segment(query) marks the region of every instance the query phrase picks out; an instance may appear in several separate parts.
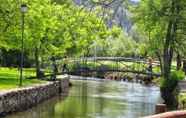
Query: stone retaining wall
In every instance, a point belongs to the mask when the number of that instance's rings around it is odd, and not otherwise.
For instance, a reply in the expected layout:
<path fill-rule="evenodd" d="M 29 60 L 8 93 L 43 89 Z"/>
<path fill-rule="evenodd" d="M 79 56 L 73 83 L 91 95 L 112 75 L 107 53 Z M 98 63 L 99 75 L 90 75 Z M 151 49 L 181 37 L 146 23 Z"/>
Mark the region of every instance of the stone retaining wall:
<path fill-rule="evenodd" d="M 69 85 L 69 79 L 67 78 L 57 81 L 53 82 L 49 82 L 45 84 L 36 86 L 34 87 L 25 88 L 17 90 L 6 92 L 0 94 L 0 115 L 4 115 L 8 113 L 19 111 L 21 111 L 29 108 L 35 105 L 36 105 L 41 102 L 54 96 L 61 94 L 61 93 L 64 94 L 68 93 Z"/>

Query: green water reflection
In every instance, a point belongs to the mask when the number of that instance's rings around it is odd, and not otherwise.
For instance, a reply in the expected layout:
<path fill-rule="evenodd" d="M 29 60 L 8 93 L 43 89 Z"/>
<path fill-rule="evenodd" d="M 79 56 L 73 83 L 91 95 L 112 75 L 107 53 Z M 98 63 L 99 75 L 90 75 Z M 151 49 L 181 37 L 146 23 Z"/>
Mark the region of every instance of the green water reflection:
<path fill-rule="evenodd" d="M 159 89 L 156 87 L 148 87 L 133 83 L 129 83 L 109 81 L 85 81 L 78 80 L 72 82 L 74 86 L 70 89 L 68 97 L 65 98 L 61 96 L 56 97 L 49 100 L 43 103 L 38 105 L 38 106 L 23 112 L 18 113 L 7 116 L 6 118 L 136 118 L 142 116 L 148 115 L 154 113 L 154 108 L 155 104 L 159 102 L 160 96 Z"/>

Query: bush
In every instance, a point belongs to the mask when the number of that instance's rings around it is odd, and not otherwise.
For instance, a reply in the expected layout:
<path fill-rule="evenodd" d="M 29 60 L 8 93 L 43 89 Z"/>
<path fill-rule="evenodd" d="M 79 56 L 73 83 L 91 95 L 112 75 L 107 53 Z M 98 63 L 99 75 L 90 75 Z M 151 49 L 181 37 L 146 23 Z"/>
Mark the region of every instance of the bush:
<path fill-rule="evenodd" d="M 178 90 L 177 88 L 178 82 L 179 80 L 183 80 L 184 78 L 184 73 L 181 71 L 172 71 L 170 77 L 170 79 L 163 79 L 161 82 L 161 86 L 160 91 L 161 89 L 161 95 L 164 100 L 165 100 L 165 104 L 167 104 L 167 105 L 170 109 L 174 109 L 177 108 L 178 104 L 178 100 L 177 98 L 178 94 Z"/>
<path fill-rule="evenodd" d="M 161 87 L 163 88 L 167 88 L 171 90 L 169 91 L 173 91 L 176 87 L 178 83 L 179 80 L 183 80 L 185 76 L 184 72 L 180 70 L 178 71 L 172 71 L 171 74 L 171 79 L 167 80 L 166 79 L 162 79 L 161 83 Z"/>
<path fill-rule="evenodd" d="M 177 71 L 173 71 L 171 74 L 171 79 L 178 80 L 176 81 L 183 80 L 185 76 L 185 73 L 181 70 Z"/>

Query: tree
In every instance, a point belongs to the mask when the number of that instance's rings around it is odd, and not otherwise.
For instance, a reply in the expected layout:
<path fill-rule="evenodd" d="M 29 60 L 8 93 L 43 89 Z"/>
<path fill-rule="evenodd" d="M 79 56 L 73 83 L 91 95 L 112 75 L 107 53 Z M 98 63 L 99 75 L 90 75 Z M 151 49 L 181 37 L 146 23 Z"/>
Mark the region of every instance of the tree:
<path fill-rule="evenodd" d="M 185 4 L 183 0 L 178 1 L 174 0 L 158 0 L 154 1 L 144 0 L 142 1 L 141 1 L 137 9 L 137 21 L 140 26 L 142 26 L 142 28 L 144 32 L 148 37 L 149 41 L 149 49 L 155 54 L 156 54 L 160 61 L 161 65 L 162 73 L 165 80 L 167 81 L 171 80 L 171 66 L 174 53 L 181 51 L 186 46 L 185 43 L 185 32 L 184 28 L 179 26 L 184 24 L 185 14 L 184 16 L 185 10 Z M 162 89 L 162 95 L 167 105 L 172 105 L 173 102 L 175 98 L 172 94 L 173 91 L 175 87 L 166 86 L 166 87 Z"/>
<path fill-rule="evenodd" d="M 70 56 L 79 55 L 79 56 L 88 52 L 90 46 L 93 42 L 93 40 L 98 39 L 107 39 L 108 30 L 104 22 L 102 22 L 102 19 L 98 18 L 96 12 L 90 12 L 85 9 L 70 3 L 71 2 L 65 2 L 65 0 L 63 4 L 57 4 L 50 0 L 44 0 L 40 1 L 36 0 L 24 0 L 24 3 L 28 5 L 29 8 L 28 13 L 25 14 L 25 26 L 24 49 L 24 53 L 28 53 L 30 55 L 29 59 L 34 57 L 37 77 L 39 77 L 40 70 L 41 66 L 41 60 L 48 60 L 53 56 L 62 57 L 62 55 L 68 55 Z M 0 22 L 2 26 L 0 32 L 1 35 L 0 40 L 3 44 L 1 47 L 3 46 L 5 49 L 20 50 L 21 33 L 20 28 L 20 21 L 21 17 L 20 8 L 21 2 L 12 2 L 12 0 L 6 0 L 2 2 L 0 8 L 1 14 Z M 3 7 L 9 5 L 12 7 Z"/>

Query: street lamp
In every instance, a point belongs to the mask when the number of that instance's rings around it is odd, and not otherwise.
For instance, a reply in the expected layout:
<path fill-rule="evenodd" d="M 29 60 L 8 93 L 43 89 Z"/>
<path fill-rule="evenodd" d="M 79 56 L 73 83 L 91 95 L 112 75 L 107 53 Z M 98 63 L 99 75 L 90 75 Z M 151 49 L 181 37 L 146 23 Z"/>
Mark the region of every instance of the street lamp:
<path fill-rule="evenodd" d="M 22 29 L 21 43 L 21 56 L 20 71 L 20 81 L 19 85 L 22 86 L 23 72 L 23 67 L 24 53 L 24 18 L 26 11 L 27 13 L 28 8 L 26 4 L 22 4 L 20 10 L 22 14 L 22 24 L 21 31 Z"/>

